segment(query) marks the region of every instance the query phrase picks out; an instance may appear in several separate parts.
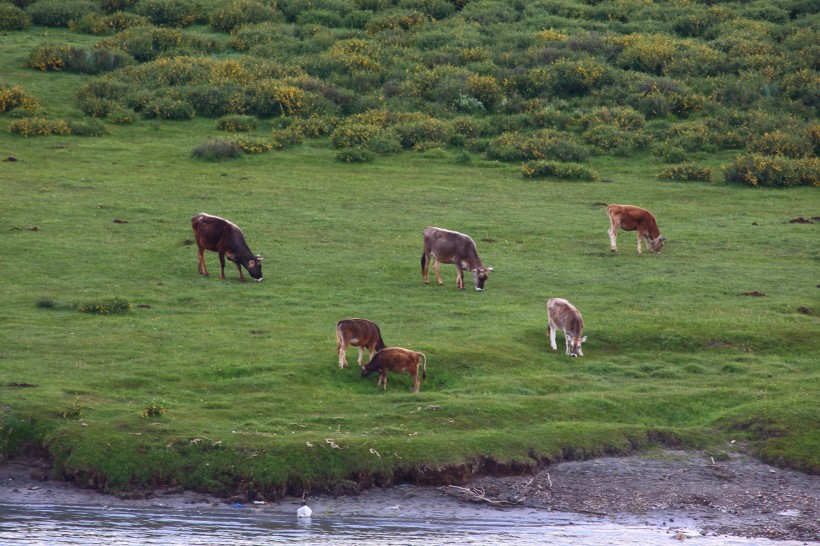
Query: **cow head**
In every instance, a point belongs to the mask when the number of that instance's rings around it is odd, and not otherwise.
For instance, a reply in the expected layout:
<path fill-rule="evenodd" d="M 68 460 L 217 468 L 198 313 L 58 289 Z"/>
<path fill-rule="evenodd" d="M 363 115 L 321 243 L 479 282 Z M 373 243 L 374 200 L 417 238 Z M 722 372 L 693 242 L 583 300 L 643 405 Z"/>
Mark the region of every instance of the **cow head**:
<path fill-rule="evenodd" d="M 567 335 L 567 339 L 569 343 L 570 356 L 574 358 L 579 356 L 583 356 L 582 347 L 582 343 L 586 342 L 587 338 L 586 336 L 580 338 L 569 335 Z"/>
<path fill-rule="evenodd" d="M 489 276 L 489 272 L 493 271 L 493 267 L 487 268 L 481 267 L 483 268 L 474 269 L 471 271 L 473 276 L 476 291 L 482 291 L 485 283 Z"/>
<path fill-rule="evenodd" d="M 261 265 L 263 259 L 260 255 L 255 255 L 250 258 L 247 262 L 243 264 L 251 277 L 258 282 L 261 282 L 263 279 Z"/>
<path fill-rule="evenodd" d="M 663 247 L 664 241 L 667 239 L 664 237 L 659 237 L 650 241 L 652 250 L 655 254 L 660 254 Z"/>

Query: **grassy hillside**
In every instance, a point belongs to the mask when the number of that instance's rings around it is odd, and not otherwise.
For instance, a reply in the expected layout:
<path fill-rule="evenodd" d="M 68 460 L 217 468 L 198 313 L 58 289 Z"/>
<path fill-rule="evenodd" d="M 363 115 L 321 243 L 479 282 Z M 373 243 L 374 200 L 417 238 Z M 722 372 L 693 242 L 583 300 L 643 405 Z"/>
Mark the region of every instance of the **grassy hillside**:
<path fill-rule="evenodd" d="M 66 29 L 33 25 L 1 36 L 0 86 L 21 89 L 39 102 L 39 109 L 11 108 L 0 116 L 0 151 L 4 198 L 0 250 L 5 258 L 0 305 L 0 452 L 6 458 L 34 448 L 51 454 L 61 474 L 110 491 L 167 483 L 225 494 L 240 491 L 268 496 L 320 487 L 347 488 L 405 480 L 424 482 L 451 480 L 498 465 L 523 468 L 558 459 L 624 452 L 658 442 L 706 448 L 716 456 L 741 447 L 770 462 L 817 473 L 820 429 L 815 409 L 818 391 L 817 223 L 789 223 L 793 218 L 818 216 L 817 187 L 769 188 L 730 184 L 717 174 L 746 148 L 703 147 L 686 152 L 690 161 L 713 172 L 709 182 L 657 179 L 670 163 L 647 142 L 614 151 L 584 141 L 584 113 L 577 111 L 562 137 L 590 153 L 576 162 L 599 176 L 578 180 L 522 177 L 520 142 L 544 128 L 529 119 L 512 140 L 496 141 L 501 133 L 415 146 L 382 156 L 366 146 L 340 147 L 345 121 L 365 112 L 323 112 L 330 131 L 277 149 L 216 163 L 193 158 L 192 151 L 211 139 L 235 138 L 206 115 L 173 121 L 132 109 L 130 123 L 85 117 L 77 93 L 95 82 L 125 81 L 121 70 L 103 76 L 28 68 L 29 53 L 46 41 L 90 47 L 101 37 Z M 334 322 L 357 315 L 378 322 L 387 343 L 426 352 L 429 380 L 413 395 L 409 376 L 391 376 L 386 393 L 357 374 L 354 348 L 347 355 L 354 369 L 338 369 Z M 200 210 L 224 216 L 241 225 L 252 250 L 265 255 L 263 283 L 241 283 L 231 265 L 220 282 L 216 254 L 206 255 L 211 277 L 198 276 L 189 218 Z M 423 285 L 419 268 L 422 231 L 429 224 L 471 233 L 484 263 L 495 268 L 483 293 L 456 290 L 454 267 L 442 266 L 445 286 Z M 634 233 L 621 233 L 618 254 L 609 252 L 605 203 L 641 204 L 655 213 L 668 244 L 660 256 L 636 254 Z M 573 360 L 547 346 L 545 301 L 557 295 L 578 305 L 587 324 L 584 357 Z M 808 108 L 781 99 L 745 113 L 784 120 L 784 127 L 809 130 L 817 121 Z M 268 143 L 314 116 L 258 115 L 249 136 Z M 73 134 L 26 137 L 12 129 L 17 121 L 43 117 L 71 124 Z M 493 129 L 520 115 L 491 109 L 470 118 Z M 405 103 L 406 110 L 448 122 L 465 114 Z M 672 115 L 634 130 L 655 138 L 663 127 L 691 122 Z M 408 123 L 429 124 L 429 118 L 406 118 L 381 128 L 400 141 Z M 344 150 L 368 150 L 376 160 L 355 164 L 338 160 Z M 204 33 L 225 43 L 230 36 L 200 22 L 184 31 Z M 297 31 L 306 27 L 282 10 L 296 2 L 280 4 L 280 24 Z M 420 28 L 431 33 L 476 1 Z M 582 108 L 584 97 L 567 96 L 563 108 Z M 222 49 L 205 59 L 225 59 L 239 54 Z M 83 313 L 80 308 L 120 310 L 125 312 Z M 789 160 L 816 162 L 813 152 Z M 697 115 L 704 124 L 718 116 Z"/>

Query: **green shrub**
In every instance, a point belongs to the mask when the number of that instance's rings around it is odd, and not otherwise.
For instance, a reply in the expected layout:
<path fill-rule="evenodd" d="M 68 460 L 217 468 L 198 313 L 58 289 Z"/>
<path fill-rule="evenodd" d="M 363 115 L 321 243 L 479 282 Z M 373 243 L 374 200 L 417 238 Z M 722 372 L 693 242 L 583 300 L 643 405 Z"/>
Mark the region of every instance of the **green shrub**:
<path fill-rule="evenodd" d="M 336 127 L 330 134 L 330 139 L 334 147 L 339 148 L 348 148 L 359 147 L 364 145 L 381 131 L 381 127 L 373 124 L 353 123 L 349 122 Z"/>
<path fill-rule="evenodd" d="M 98 4 L 91 0 L 39 0 L 28 7 L 26 10 L 33 23 L 37 25 L 52 27 L 68 27 L 72 22 L 82 20 L 86 15 L 99 13 Z"/>
<path fill-rule="evenodd" d="M 146 105 L 141 111 L 142 115 L 148 119 L 181 120 L 188 120 L 193 118 L 195 114 L 193 107 L 190 103 L 183 101 L 166 98 L 157 98 Z"/>
<path fill-rule="evenodd" d="M 31 23 L 31 17 L 21 8 L 11 4 L 2 3 L 0 6 L 0 30 L 7 31 L 24 30 L 28 28 Z"/>
<path fill-rule="evenodd" d="M 685 163 L 662 170 L 656 177 L 662 179 L 685 181 L 698 181 L 711 182 L 712 178 L 712 174 L 711 169 L 699 167 Z"/>
<path fill-rule="evenodd" d="M 107 133 L 105 126 L 97 120 L 93 119 L 86 119 L 82 120 L 70 120 L 67 122 L 71 135 L 78 136 L 83 136 L 94 137 L 101 136 Z"/>
<path fill-rule="evenodd" d="M 184 27 L 192 24 L 198 21 L 202 16 L 201 10 L 199 4 L 191 0 L 140 0 L 135 7 L 135 12 L 146 17 L 154 24 L 158 26 L 177 27 Z"/>
<path fill-rule="evenodd" d="M 34 96 L 29 94 L 18 86 L 8 87 L 4 85 L 0 85 L 0 113 L 8 112 L 17 108 L 31 112 L 35 112 L 40 108 L 40 103 Z"/>
<path fill-rule="evenodd" d="M 128 12 L 117 12 L 103 15 L 97 14 L 90 14 L 74 22 L 74 27 L 76 31 L 88 34 L 97 35 L 107 35 L 114 34 L 133 27 L 139 27 L 150 26 L 151 22 L 146 17 Z"/>
<path fill-rule="evenodd" d="M 572 163 L 562 163 L 550 161 L 531 161 L 526 163 L 522 167 L 522 175 L 527 178 L 546 178 L 551 177 L 572 180 L 593 181 L 598 179 L 598 174 L 593 170 L 583 165 Z"/>
<path fill-rule="evenodd" d="M 153 417 L 158 417 L 162 415 L 168 411 L 160 402 L 153 401 L 145 404 L 143 410 L 140 414 L 140 418 L 147 419 Z"/>
<path fill-rule="evenodd" d="M 749 147 L 750 151 L 758 154 L 769 155 L 783 156 L 796 159 L 799 158 L 808 157 L 813 154 L 814 150 L 813 142 L 803 134 L 778 130 L 764 133 L 755 139 Z"/>
<path fill-rule="evenodd" d="M 96 47 L 120 49 L 128 53 L 141 63 L 153 60 L 163 54 L 171 54 L 184 55 L 194 53 L 210 53 L 218 51 L 221 47 L 220 42 L 211 37 L 193 32 L 185 32 L 179 29 L 174 29 L 138 26 L 129 28 L 117 34 L 113 37 L 100 42 Z"/>
<path fill-rule="evenodd" d="M 94 74 L 112 71 L 135 63 L 134 59 L 129 55 L 121 50 L 99 49 L 88 50 L 72 46 L 57 46 L 45 45 L 36 48 L 32 51 L 27 62 L 30 67 L 46 71 L 63 71 L 75 73 Z"/>
<path fill-rule="evenodd" d="M 106 13 L 112 13 L 116 12 L 123 11 L 132 7 L 140 1 L 138 0 L 99 0 L 100 8 Z"/>
<path fill-rule="evenodd" d="M 727 182 L 758 186 L 784 187 L 799 186 L 820 186 L 820 159 L 815 157 L 798 159 L 793 159 L 783 156 L 769 156 L 760 154 L 750 153 L 743 155 L 737 156 L 729 166 L 723 167 L 724 176 Z"/>
<path fill-rule="evenodd" d="M 239 137 L 234 139 L 244 153 L 249 154 L 261 153 L 272 150 L 275 146 L 269 141 L 265 141 L 264 139 L 253 137 Z"/>
<path fill-rule="evenodd" d="M 79 311 L 85 313 L 106 315 L 109 314 L 124 313 L 129 311 L 131 306 L 125 298 L 116 297 L 111 298 L 105 298 L 84 303 L 78 306 Z"/>
<path fill-rule="evenodd" d="M 72 419 L 82 417 L 86 407 L 84 403 L 77 397 L 72 404 L 60 410 L 59 413 L 60 416 L 65 419 Z"/>
<path fill-rule="evenodd" d="M 246 87 L 247 105 L 247 113 L 260 117 L 296 115 L 303 111 L 305 92 L 297 87 L 283 84 L 276 80 L 268 79 L 254 82 Z"/>
<path fill-rule="evenodd" d="M 220 161 L 237 158 L 242 156 L 244 152 L 239 144 L 233 140 L 227 139 L 214 139 L 198 145 L 192 150 L 192 157 L 208 161 Z"/>
<path fill-rule="evenodd" d="M 437 146 L 441 146 L 448 141 L 451 133 L 450 127 L 447 123 L 431 117 L 427 117 L 400 123 L 392 126 L 397 135 L 402 146 L 409 149 L 417 149 L 422 146 L 429 143 L 436 143 Z"/>
<path fill-rule="evenodd" d="M 636 149 L 641 149 L 650 142 L 651 137 L 641 131 L 627 130 L 611 125 L 595 125 L 583 131 L 582 136 L 583 140 L 588 144 L 595 146 L 603 150 L 618 154 L 627 154 Z"/>
<path fill-rule="evenodd" d="M 282 14 L 269 4 L 256 0 L 234 0 L 227 5 L 212 11 L 209 17 L 209 24 L 214 30 L 222 32 L 231 32 L 239 27 L 250 24 L 275 21 L 282 19 Z"/>
<path fill-rule="evenodd" d="M 562 59 L 553 64 L 549 69 L 548 85 L 553 94 L 564 97 L 571 97 L 586 94 L 607 84 L 610 80 L 610 69 L 605 65 L 595 60 L 590 59 L 574 60 Z"/>
<path fill-rule="evenodd" d="M 46 118 L 34 117 L 26 117 L 12 121 L 10 128 L 11 134 L 18 134 L 25 137 L 36 136 L 61 135 L 68 135 L 72 132 L 69 126 L 64 120 L 51 120 Z"/>
<path fill-rule="evenodd" d="M 364 163 L 373 161 L 376 158 L 374 153 L 366 149 L 356 147 L 354 148 L 345 148 L 338 151 L 336 155 L 336 160 L 346 163 Z"/>
<path fill-rule="evenodd" d="M 420 26 L 429 20 L 429 17 L 418 11 L 411 11 L 404 13 L 393 13 L 375 16 L 368 21 L 366 25 L 366 31 L 370 34 L 376 34 L 384 31 L 411 30 Z"/>
<path fill-rule="evenodd" d="M 288 146 L 304 142 L 305 138 L 305 134 L 298 125 L 292 125 L 283 129 L 276 129 L 272 130 L 271 135 L 272 146 L 278 149 L 282 149 Z"/>
<path fill-rule="evenodd" d="M 371 151 L 378 154 L 383 155 L 395 154 L 403 150 L 400 138 L 396 131 L 388 129 L 371 138 L 366 144 L 366 148 Z"/>
<path fill-rule="evenodd" d="M 251 132 L 256 129 L 257 120 L 254 116 L 238 115 L 228 115 L 217 120 L 217 129 L 222 131 L 233 132 Z"/>

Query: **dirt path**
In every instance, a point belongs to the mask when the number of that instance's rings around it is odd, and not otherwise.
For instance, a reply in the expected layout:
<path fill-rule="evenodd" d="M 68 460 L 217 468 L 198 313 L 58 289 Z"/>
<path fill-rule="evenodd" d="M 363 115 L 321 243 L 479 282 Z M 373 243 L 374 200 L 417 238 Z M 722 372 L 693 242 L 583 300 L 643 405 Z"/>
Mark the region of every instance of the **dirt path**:
<path fill-rule="evenodd" d="M 779 540 L 820 541 L 820 477 L 774 468 L 740 455 L 732 456 L 728 461 L 714 462 L 703 453 L 663 450 L 629 457 L 608 457 L 589 461 L 559 463 L 533 477 L 477 478 L 463 489 L 408 486 L 370 490 L 356 497 L 310 496 L 309 501 L 315 515 L 387 515 L 400 508 L 401 516 L 424 518 L 432 515 L 469 518 L 480 518 L 490 510 L 571 512 L 586 516 L 606 517 L 617 522 L 636 523 L 672 529 L 684 522 L 703 534 L 769 538 Z M 43 481 L 48 469 L 44 462 L 12 461 L 0 464 L 0 502 L 14 504 L 41 503 L 144 507 L 164 506 L 179 509 L 224 506 L 226 501 L 191 492 L 158 491 L 144 499 L 126 500 L 104 495 L 63 482 Z M 288 498 L 262 506 L 250 504 L 253 509 L 286 514 L 295 513 L 299 500 Z"/>

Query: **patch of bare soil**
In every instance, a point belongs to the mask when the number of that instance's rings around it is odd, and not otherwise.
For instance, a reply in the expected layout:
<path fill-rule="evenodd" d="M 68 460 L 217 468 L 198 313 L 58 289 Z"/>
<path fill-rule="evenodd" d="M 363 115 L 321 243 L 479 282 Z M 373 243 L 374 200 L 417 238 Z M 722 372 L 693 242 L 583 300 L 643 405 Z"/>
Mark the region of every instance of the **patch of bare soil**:
<path fill-rule="evenodd" d="M 665 519 L 673 523 L 675 516 L 695 520 L 702 533 L 787 540 L 820 541 L 820 477 L 772 467 L 741 455 L 732 455 L 728 461 L 716 462 L 702 453 L 665 450 L 654 454 L 623 457 L 607 457 L 589 461 L 560 463 L 540 473 L 532 479 L 510 478 L 480 478 L 470 485 L 490 499 L 513 501 L 524 506 L 560 511 L 612 516 L 631 515 Z"/>
<path fill-rule="evenodd" d="M 559 463 L 533 476 L 499 477 L 476 477 L 462 487 L 438 487 L 409 485 L 367 490 L 356 496 L 313 495 L 307 498 L 315 517 L 374 515 L 398 515 L 411 518 L 426 518 L 433 514 L 454 518 L 479 519 L 499 510 L 528 514 L 547 512 L 579 514 L 579 518 L 604 517 L 617 521 L 673 529 L 682 524 L 695 527 L 701 534 L 722 535 L 816 542 L 820 540 L 820 477 L 772 467 L 736 453 L 724 461 L 715 461 L 703 453 L 672 450 L 660 450 L 638 455 Z M 180 510 L 223 507 L 238 500 L 218 499 L 197 493 L 174 490 L 156 491 L 141 498 L 128 500 L 109 496 L 68 483 L 47 480 L 49 467 L 45 461 L 15 461 L 0 462 L 0 502 L 15 504 L 40 503 L 93 506 L 164 507 Z M 246 508 L 269 514 L 295 514 L 301 499 L 286 498 L 275 502 L 248 502 Z"/>

